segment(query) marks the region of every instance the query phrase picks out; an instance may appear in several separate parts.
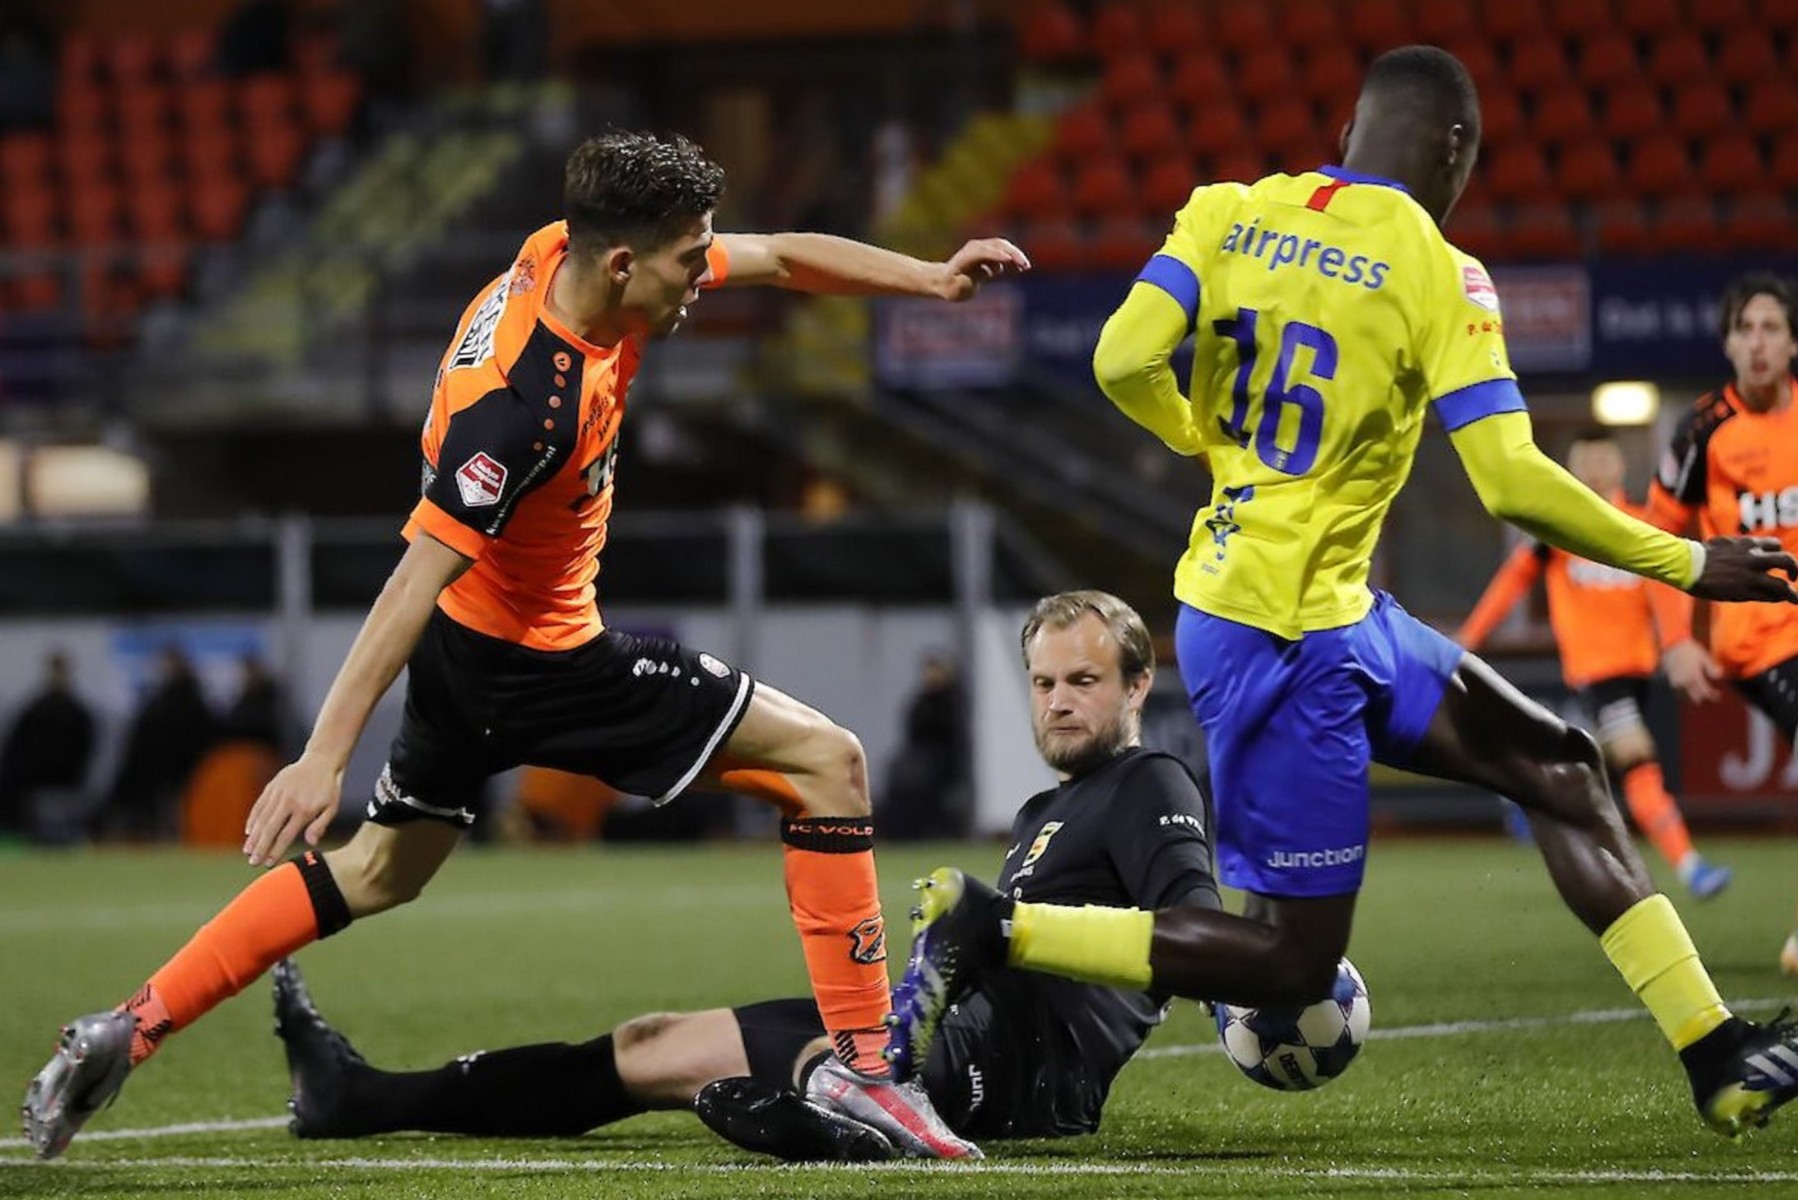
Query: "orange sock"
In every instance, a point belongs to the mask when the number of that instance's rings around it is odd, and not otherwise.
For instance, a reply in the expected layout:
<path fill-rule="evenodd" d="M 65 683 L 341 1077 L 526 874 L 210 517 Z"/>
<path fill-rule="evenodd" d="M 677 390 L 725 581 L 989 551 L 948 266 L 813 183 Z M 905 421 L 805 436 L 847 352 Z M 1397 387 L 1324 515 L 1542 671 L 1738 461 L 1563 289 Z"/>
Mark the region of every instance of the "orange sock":
<path fill-rule="evenodd" d="M 166 963 L 119 1009 L 133 1013 L 137 1021 L 130 1056 L 133 1067 L 151 1055 L 169 1033 L 182 1029 L 249 984 L 280 959 L 311 942 L 342 929 L 351 919 L 347 906 L 324 861 L 310 851 L 300 859 L 275 868 L 250 884 Z"/>
<path fill-rule="evenodd" d="M 860 1072 L 883 1077 L 889 1071 L 882 1053 L 888 1043 L 885 1020 L 891 1008 L 884 933 L 872 847 L 873 825 L 869 818 L 804 817 L 782 821 L 787 892 L 822 1020 L 841 1060 Z"/>
<path fill-rule="evenodd" d="M 1669 864 L 1677 868 L 1693 848 L 1687 828 L 1676 801 L 1666 790 L 1661 769 L 1657 763 L 1651 761 L 1632 768 L 1624 774 L 1622 781 L 1629 810 L 1635 822 Z"/>

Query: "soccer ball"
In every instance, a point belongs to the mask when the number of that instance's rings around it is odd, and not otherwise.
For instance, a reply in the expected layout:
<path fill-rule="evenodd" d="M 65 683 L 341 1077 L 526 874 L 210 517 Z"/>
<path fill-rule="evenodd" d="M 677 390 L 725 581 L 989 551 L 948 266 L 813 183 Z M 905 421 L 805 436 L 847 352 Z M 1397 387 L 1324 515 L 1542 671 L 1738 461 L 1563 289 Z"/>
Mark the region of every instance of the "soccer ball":
<path fill-rule="evenodd" d="M 1316 1088 L 1340 1075 L 1358 1054 L 1370 1028 L 1371 1008 L 1366 986 L 1356 968 L 1345 958 L 1340 962 L 1332 996 L 1304 1008 L 1247 1008 L 1218 1004 L 1213 1009 L 1223 1049 L 1235 1065 L 1251 1080 L 1275 1090 L 1294 1091 Z"/>

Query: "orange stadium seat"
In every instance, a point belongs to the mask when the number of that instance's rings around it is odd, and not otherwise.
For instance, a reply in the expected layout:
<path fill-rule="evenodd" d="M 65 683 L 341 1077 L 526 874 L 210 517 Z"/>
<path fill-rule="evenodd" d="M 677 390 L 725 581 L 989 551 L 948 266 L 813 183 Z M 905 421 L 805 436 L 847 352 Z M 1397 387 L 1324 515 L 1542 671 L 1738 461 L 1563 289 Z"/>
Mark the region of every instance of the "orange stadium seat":
<path fill-rule="evenodd" d="M 1110 0 L 1098 8 L 1093 17 L 1089 35 L 1090 43 L 1104 61 L 1121 55 L 1137 51 L 1143 46 L 1146 35 L 1143 8 L 1132 0 Z"/>
<path fill-rule="evenodd" d="M 1167 159 L 1149 166 L 1142 177 L 1140 184 L 1141 206 L 1147 215 L 1165 220 L 1184 207 L 1198 181 L 1198 174 L 1192 163 L 1181 157 Z"/>
<path fill-rule="evenodd" d="M 1726 33 L 1721 40 L 1714 62 L 1717 76 L 1725 83 L 1733 85 L 1749 85 L 1762 78 L 1778 75 L 1781 69 L 1774 42 L 1763 28 L 1738 28 Z"/>
<path fill-rule="evenodd" d="M 1279 35 L 1288 45 L 1302 49 L 1341 44 L 1343 33 L 1340 10 L 1343 6 L 1324 0 L 1290 0 L 1281 12 L 1279 23 Z"/>
<path fill-rule="evenodd" d="M 1509 246 L 1519 257 L 1541 259 L 1566 259 L 1578 257 L 1582 248 L 1579 232 L 1567 208 L 1562 205 L 1527 205 L 1516 211 L 1512 219 L 1508 239 Z"/>
<path fill-rule="evenodd" d="M 1595 212 L 1598 245 L 1604 253 L 1614 255 L 1633 255 L 1640 254 L 1652 248 L 1652 241 L 1646 216 L 1641 205 L 1633 199 L 1621 199 L 1598 207 Z"/>
<path fill-rule="evenodd" d="M 1184 151 L 1184 134 L 1171 106 L 1164 102 L 1144 104 L 1124 115 L 1119 128 L 1119 143 L 1125 153 L 1138 162 L 1153 162 Z"/>
<path fill-rule="evenodd" d="M 275 126 L 247 139 L 245 143 L 253 181 L 258 187 L 275 188 L 290 186 L 296 178 L 306 150 L 305 138 L 298 128 Z"/>
<path fill-rule="evenodd" d="M 1613 27 L 1616 20 L 1610 0 L 1557 0 L 1548 7 L 1550 27 L 1562 37 L 1578 39 L 1597 35 Z M 1622 0 L 1626 5 L 1630 0 Z"/>
<path fill-rule="evenodd" d="M 1073 207 L 1077 213 L 1088 218 L 1096 218 L 1122 210 L 1134 208 L 1134 177 L 1121 159 L 1110 157 L 1100 157 L 1087 162 L 1076 173 L 1072 190 Z"/>
<path fill-rule="evenodd" d="M 1087 262 L 1095 268 L 1124 271 L 1137 271 L 1157 251 L 1163 239 L 1161 226 L 1132 215 L 1112 215 L 1098 224 L 1088 245 L 1086 256 Z"/>
<path fill-rule="evenodd" d="M 1485 27 L 1488 33 L 1502 42 L 1510 43 L 1540 36 L 1549 27 L 1543 4 L 1538 0 L 1508 0 L 1503 3 L 1490 3 L 1479 6 Z"/>
<path fill-rule="evenodd" d="M 184 201 L 179 190 L 166 182 L 155 185 L 131 189 L 126 200 L 126 221 L 136 238 L 146 243 L 178 238 L 184 230 Z"/>
<path fill-rule="evenodd" d="M 1085 245 L 1073 221 L 1063 218 L 1033 223 L 1025 227 L 1021 233 L 1022 245 L 1026 246 L 1034 266 L 1045 271 L 1070 270 L 1085 266 Z"/>
<path fill-rule="evenodd" d="M 1040 157 L 1021 165 L 1008 180 L 1002 204 L 1003 211 L 1009 216 L 1030 220 L 1065 214 L 1070 206 L 1067 189 L 1061 173 L 1052 160 Z"/>
<path fill-rule="evenodd" d="M 1708 198 L 1689 196 L 1673 200 L 1661 206 L 1652 224 L 1653 236 L 1658 248 L 1666 248 L 1677 252 L 1705 254 L 1717 251 L 1722 245 L 1721 232 L 1714 206 Z"/>
<path fill-rule="evenodd" d="M 52 161 L 52 142 L 48 134 L 27 132 L 0 136 L 0 178 L 8 189 L 34 181 L 41 181 L 49 175 Z"/>
<path fill-rule="evenodd" d="M 1617 18 L 1619 26 L 1627 33 L 1636 36 L 1658 36 L 1681 28 L 1685 20 L 1681 7 L 1681 0 L 1627 0 L 1618 7 Z"/>
<path fill-rule="evenodd" d="M 1793 215 L 1783 196 L 1775 192 L 1756 191 L 1735 198 L 1723 223 L 1723 230 L 1727 243 L 1733 247 L 1763 250 L 1789 250 L 1798 246 L 1798 230 L 1794 224 Z"/>
<path fill-rule="evenodd" d="M 193 80 L 212 73 L 216 56 L 216 40 L 214 32 L 208 27 L 180 31 L 170 36 L 165 50 L 170 74 L 178 81 Z"/>
<path fill-rule="evenodd" d="M 120 87 L 133 88 L 146 82 L 163 67 L 164 47 L 159 40 L 144 34 L 128 34 L 115 37 L 105 46 L 102 53 L 114 83 Z"/>
<path fill-rule="evenodd" d="M 1613 31 L 1583 40 L 1578 51 L 1578 69 L 1581 82 L 1588 88 L 1603 92 L 1638 78 L 1642 68 L 1633 39 L 1625 34 Z"/>
<path fill-rule="evenodd" d="M 1573 200 L 1587 203 L 1614 198 L 1622 193 L 1622 172 L 1610 140 L 1593 137 L 1564 147 L 1559 153 L 1554 175 L 1562 194 Z"/>
<path fill-rule="evenodd" d="M 135 188 L 151 186 L 165 179 L 174 156 L 172 140 L 166 132 L 158 131 L 124 141 L 119 158 L 123 177 L 129 187 Z"/>
<path fill-rule="evenodd" d="M 1749 88 L 1743 109 L 1742 124 L 1749 132 L 1764 136 L 1775 135 L 1798 125 L 1798 85 L 1785 76 L 1761 80 Z"/>
<path fill-rule="evenodd" d="M 1240 58 L 1235 77 L 1237 96 L 1253 105 L 1259 105 L 1284 96 L 1291 91 L 1296 69 L 1289 52 L 1276 42 L 1259 47 Z"/>
<path fill-rule="evenodd" d="M 307 126 L 314 134 L 333 135 L 342 133 L 348 126 L 361 100 L 361 83 L 357 77 L 347 72 L 329 72 L 310 77 L 303 82 L 301 100 Z"/>
<path fill-rule="evenodd" d="M 1509 202 L 1541 200 L 1551 189 L 1551 181 L 1545 158 L 1540 148 L 1531 142 L 1515 142 L 1496 149 L 1486 173 L 1487 182 L 1495 198 Z"/>
<path fill-rule="evenodd" d="M 1207 32 L 1204 18 L 1195 5 L 1186 0 L 1164 0 L 1149 8 L 1145 21 L 1145 43 L 1148 48 L 1173 63 L 1178 63 L 1186 56 L 1204 47 Z"/>
<path fill-rule="evenodd" d="M 1315 46 L 1305 54 L 1298 73 L 1300 86 L 1305 95 L 1322 106 L 1327 113 L 1339 111 L 1345 120 L 1351 110 L 1364 72 L 1360 58 L 1344 44 L 1338 42 Z"/>
<path fill-rule="evenodd" d="M 1510 52 L 1507 76 L 1512 85 L 1527 92 L 1537 92 L 1557 85 L 1570 78 L 1570 68 L 1559 40 L 1546 35 L 1530 36 L 1514 44 Z"/>
<path fill-rule="evenodd" d="M 1666 87 L 1681 87 L 1705 79 L 1710 72 L 1710 61 L 1703 42 L 1696 34 L 1675 32 L 1658 40 L 1648 60 L 1648 76 L 1650 81 Z"/>
<path fill-rule="evenodd" d="M 226 241 L 235 238 L 241 228 L 248 204 L 248 191 L 242 182 L 231 176 L 197 179 L 189 195 L 189 210 L 193 227 L 197 235 L 208 241 Z"/>
<path fill-rule="evenodd" d="M 1146 52 L 1134 51 L 1109 58 L 1101 83 L 1101 94 L 1113 111 L 1120 112 L 1161 97 L 1165 89 L 1161 70 L 1155 59 Z"/>
<path fill-rule="evenodd" d="M 1744 133 L 1725 133 L 1703 143 L 1700 158 L 1700 171 L 1712 190 L 1720 194 L 1734 194 L 1755 189 L 1765 177 L 1766 168 L 1754 138 Z"/>
<path fill-rule="evenodd" d="M 1247 138 L 1247 127 L 1239 107 L 1233 104 L 1223 104 L 1208 111 L 1202 110 L 1192 114 L 1188 124 L 1188 147 L 1202 156 L 1214 156 L 1244 146 Z"/>
<path fill-rule="evenodd" d="M 1673 131 L 1688 138 L 1704 138 L 1733 124 L 1734 107 L 1728 92 L 1720 83 L 1708 79 L 1680 89 L 1675 96 L 1671 125 Z"/>
<path fill-rule="evenodd" d="M 1253 136 L 1255 143 L 1289 170 L 1314 167 L 1319 141 L 1314 115 L 1309 104 L 1301 99 L 1291 96 L 1273 101 L 1258 112 Z"/>
<path fill-rule="evenodd" d="M 1657 91 L 1649 84 L 1639 81 L 1621 87 L 1607 97 L 1602 120 L 1603 133 L 1615 140 L 1629 141 L 1655 133 L 1662 129 L 1666 116 Z"/>
<path fill-rule="evenodd" d="M 1531 132 L 1537 138 L 1551 146 L 1558 146 L 1581 140 L 1594 132 L 1596 123 L 1584 90 L 1576 86 L 1564 84 L 1536 96 Z"/>
<path fill-rule="evenodd" d="M 1404 8 L 1398 0 L 1360 0 L 1347 8 L 1346 22 L 1349 38 L 1363 53 L 1376 54 L 1411 41 L 1411 25 Z M 1472 22 L 1470 0 L 1441 0 L 1441 7 L 1453 7 L 1458 4 L 1467 5 L 1469 26 Z"/>
<path fill-rule="evenodd" d="M 71 192 L 67 196 L 67 215 L 71 239 L 76 245 L 90 246 L 112 242 L 120 237 L 120 221 L 122 210 L 122 197 L 118 188 L 110 184 L 96 183 Z"/>
<path fill-rule="evenodd" d="M 1111 147 L 1113 133 L 1111 125 L 1098 105 L 1089 102 L 1072 107 L 1062 113 L 1057 122 L 1054 145 L 1056 154 L 1065 161 L 1076 163 L 1107 151 Z"/>
<path fill-rule="evenodd" d="M 1413 24 L 1400 35 L 1406 39 L 1414 38 L 1426 43 L 1446 46 L 1454 43 L 1478 41 L 1482 36 L 1473 0 L 1437 0 L 1420 6 L 1415 11 Z"/>
<path fill-rule="evenodd" d="M 1168 94 L 1191 114 L 1203 113 L 1234 102 L 1227 72 L 1220 57 L 1207 49 L 1190 53 L 1176 65 L 1168 84 Z"/>
<path fill-rule="evenodd" d="M 1627 180 L 1638 196 L 1649 197 L 1689 194 L 1695 184 L 1702 187 L 1702 180 L 1695 177 L 1683 140 L 1670 134 L 1657 134 L 1638 141 L 1633 146 L 1627 171 Z"/>

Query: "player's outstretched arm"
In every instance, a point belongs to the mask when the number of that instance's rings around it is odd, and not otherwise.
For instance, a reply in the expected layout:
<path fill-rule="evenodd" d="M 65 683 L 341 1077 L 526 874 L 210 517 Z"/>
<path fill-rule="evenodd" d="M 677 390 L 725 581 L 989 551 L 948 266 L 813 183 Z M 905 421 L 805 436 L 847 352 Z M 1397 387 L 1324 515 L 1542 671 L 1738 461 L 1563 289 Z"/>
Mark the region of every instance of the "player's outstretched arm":
<path fill-rule="evenodd" d="M 1463 425 L 1451 432 L 1451 440 L 1487 512 L 1553 545 L 1593 561 L 1604 563 L 1683 589 L 1701 598 L 1722 601 L 1798 602 L 1798 593 L 1778 573 L 1798 578 L 1798 561 L 1779 550 L 1775 539 L 1715 538 L 1702 545 L 1667 533 L 1620 511 L 1576 480 L 1535 446 L 1527 412 L 1504 410 Z"/>
<path fill-rule="evenodd" d="M 1029 259 L 1013 243 L 1001 238 L 970 240 L 945 262 L 931 262 L 850 239 L 825 234 L 794 232 L 770 234 L 720 234 L 730 265 L 722 286 L 764 285 L 815 294 L 912 296 L 959 301 L 972 297 L 985 282 L 1030 270 Z"/>
<path fill-rule="evenodd" d="M 422 531 L 408 548 L 371 609 L 329 691 L 301 757 L 278 773 L 263 791 L 247 820 L 244 852 L 252 866 L 275 865 L 295 838 L 303 833 L 308 844 L 316 845 L 337 810 L 344 768 L 372 710 L 404 666 L 421 637 L 441 591 L 473 561 Z"/>
<path fill-rule="evenodd" d="M 1103 328 L 1093 357 L 1094 376 L 1101 390 L 1125 416 L 1154 434 L 1175 452 L 1192 457 L 1204 452 L 1205 442 L 1187 397 L 1182 393 L 1170 361 L 1173 351 L 1190 332 L 1197 303 L 1197 279 L 1187 270 L 1181 280 L 1157 282 L 1147 278 L 1139 279 Z M 1189 278 L 1191 307 L 1166 288 L 1170 285 L 1184 292 Z M 1165 260 L 1173 271 L 1182 266 L 1169 256 L 1158 255 L 1152 264 Z"/>

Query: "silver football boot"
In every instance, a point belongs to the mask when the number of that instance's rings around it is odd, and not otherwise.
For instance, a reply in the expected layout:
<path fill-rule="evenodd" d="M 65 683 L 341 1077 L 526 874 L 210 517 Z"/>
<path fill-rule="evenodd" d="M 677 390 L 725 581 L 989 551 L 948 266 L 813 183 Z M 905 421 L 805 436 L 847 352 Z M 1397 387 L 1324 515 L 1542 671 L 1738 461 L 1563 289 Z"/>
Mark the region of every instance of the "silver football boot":
<path fill-rule="evenodd" d="M 42 1160 L 60 1156 L 83 1125 L 117 1096 L 131 1068 L 130 1051 L 136 1020 L 131 1013 L 111 1011 L 82 1016 L 63 1028 L 57 1052 L 29 1084 L 21 1110 L 24 1134 Z"/>

